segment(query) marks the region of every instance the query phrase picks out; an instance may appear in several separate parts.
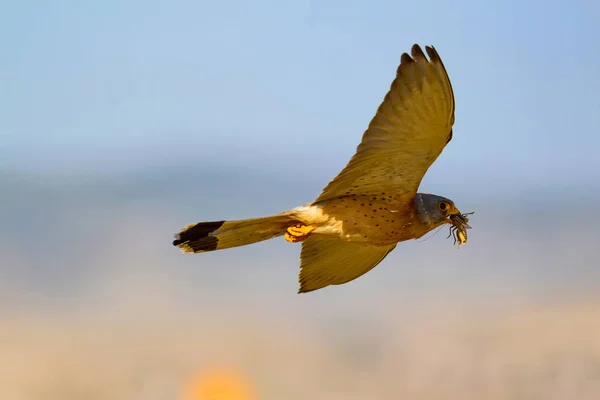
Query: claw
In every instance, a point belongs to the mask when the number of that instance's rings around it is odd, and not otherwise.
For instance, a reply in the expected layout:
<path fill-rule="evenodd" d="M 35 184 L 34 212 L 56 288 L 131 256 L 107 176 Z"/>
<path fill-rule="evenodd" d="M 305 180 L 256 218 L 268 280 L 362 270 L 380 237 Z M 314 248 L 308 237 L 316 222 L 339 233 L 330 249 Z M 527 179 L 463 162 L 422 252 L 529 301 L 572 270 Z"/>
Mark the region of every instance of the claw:
<path fill-rule="evenodd" d="M 305 239 L 307 237 L 297 236 L 293 236 L 286 232 L 284 236 L 284 239 L 289 242 L 292 243 L 300 242 L 301 241 Z"/>
<path fill-rule="evenodd" d="M 295 225 L 288 227 L 284 236 L 285 240 L 289 242 L 294 243 L 302 241 L 306 239 L 309 235 L 317 226 L 310 225 L 296 224 Z"/>
<path fill-rule="evenodd" d="M 296 236 L 303 236 L 308 234 L 313 231 L 316 227 L 314 226 L 309 226 L 301 224 L 297 224 L 287 228 L 287 232 L 291 235 Z"/>

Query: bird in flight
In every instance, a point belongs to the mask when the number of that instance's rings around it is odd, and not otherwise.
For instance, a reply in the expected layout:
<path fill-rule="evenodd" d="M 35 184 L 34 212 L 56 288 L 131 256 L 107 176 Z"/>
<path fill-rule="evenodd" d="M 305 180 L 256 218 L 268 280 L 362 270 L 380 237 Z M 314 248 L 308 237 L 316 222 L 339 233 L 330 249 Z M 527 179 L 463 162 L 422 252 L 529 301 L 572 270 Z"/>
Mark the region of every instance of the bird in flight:
<path fill-rule="evenodd" d="M 283 235 L 286 241 L 293 243 L 301 242 L 299 285 L 299 293 L 311 292 L 328 286 L 347 283 L 365 274 L 377 265 L 402 241 L 421 238 L 427 233 L 445 224 L 451 225 L 450 232 L 459 246 L 467 242 L 468 216 L 460 212 L 452 200 L 441 196 L 417 192 L 424 175 L 452 138 L 455 109 L 454 95 L 447 72 L 437 51 L 433 47 L 425 46 L 427 56 L 416 43 L 409 54 L 403 52 L 395 79 L 364 134 L 356 152 L 345 167 L 322 191 L 315 201 L 272 216 L 241 220 L 202 222 L 189 225 L 176 234 L 173 244 L 185 252 L 199 253 L 247 245 Z"/>

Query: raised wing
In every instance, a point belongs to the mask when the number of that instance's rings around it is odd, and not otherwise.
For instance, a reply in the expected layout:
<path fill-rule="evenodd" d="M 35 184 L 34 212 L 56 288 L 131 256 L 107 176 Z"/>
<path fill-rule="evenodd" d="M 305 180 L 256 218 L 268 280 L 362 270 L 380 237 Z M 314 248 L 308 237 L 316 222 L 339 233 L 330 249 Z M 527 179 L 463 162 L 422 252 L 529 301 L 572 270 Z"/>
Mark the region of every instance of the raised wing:
<path fill-rule="evenodd" d="M 432 47 L 426 46 L 429 61 L 420 47 L 415 44 L 411 51 L 412 57 L 406 53 L 402 54 L 396 77 L 372 121 L 364 134 L 355 154 L 343 170 L 323 190 L 316 202 L 353 194 L 362 195 L 376 195 L 384 192 L 394 196 L 397 203 L 405 203 L 412 200 L 426 171 L 441 153 L 446 144 L 451 140 L 455 106 L 453 92 L 450 81 L 444 66 L 436 50 Z"/>

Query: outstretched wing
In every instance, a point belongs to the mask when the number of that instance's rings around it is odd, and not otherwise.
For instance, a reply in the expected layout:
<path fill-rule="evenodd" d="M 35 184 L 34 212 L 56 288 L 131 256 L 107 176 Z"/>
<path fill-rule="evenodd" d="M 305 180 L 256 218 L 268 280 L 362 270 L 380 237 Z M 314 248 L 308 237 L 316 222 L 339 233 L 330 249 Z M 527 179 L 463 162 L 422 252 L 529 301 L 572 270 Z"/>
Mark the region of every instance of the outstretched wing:
<path fill-rule="evenodd" d="M 300 286 L 299 293 L 310 292 L 331 285 L 340 285 L 351 281 L 365 274 L 376 266 L 395 248 L 396 244 L 385 246 L 364 245 L 359 243 L 348 242 L 339 238 L 315 235 L 303 242 L 300 256 L 301 260 L 299 279 Z"/>
<path fill-rule="evenodd" d="M 397 70 L 397 75 L 371 123 L 364 134 L 355 154 L 343 170 L 323 190 L 316 202 L 348 195 L 374 195 L 385 193 L 394 197 L 396 203 L 405 203 L 412 200 L 426 171 L 441 153 L 446 144 L 451 140 L 455 106 L 453 92 L 450 81 L 444 66 L 436 50 L 426 45 L 427 57 L 416 43 L 411 50 L 412 57 L 405 53 L 401 57 L 401 63 Z"/>

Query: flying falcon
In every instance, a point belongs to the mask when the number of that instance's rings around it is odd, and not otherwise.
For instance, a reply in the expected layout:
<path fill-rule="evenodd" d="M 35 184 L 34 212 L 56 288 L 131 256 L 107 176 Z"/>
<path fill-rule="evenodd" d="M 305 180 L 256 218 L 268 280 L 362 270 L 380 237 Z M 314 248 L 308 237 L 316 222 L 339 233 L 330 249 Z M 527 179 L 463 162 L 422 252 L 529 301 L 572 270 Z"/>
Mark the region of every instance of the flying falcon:
<path fill-rule="evenodd" d="M 173 243 L 185 252 L 199 253 L 247 245 L 283 235 L 288 242 L 302 242 L 298 293 L 314 291 L 328 286 L 347 283 L 365 274 L 381 262 L 396 246 L 398 242 L 420 238 L 437 227 L 447 224 L 459 245 L 467 242 L 468 214 L 461 214 L 452 200 L 433 194 L 417 193 L 422 178 L 452 138 L 455 108 L 454 95 L 448 75 L 437 51 L 432 47 L 426 46 L 427 57 L 418 44 L 411 48 L 411 55 L 402 54 L 396 76 L 349 163 L 323 190 L 315 201 L 275 215 L 253 219 L 196 223 L 189 225 L 175 235 Z"/>

